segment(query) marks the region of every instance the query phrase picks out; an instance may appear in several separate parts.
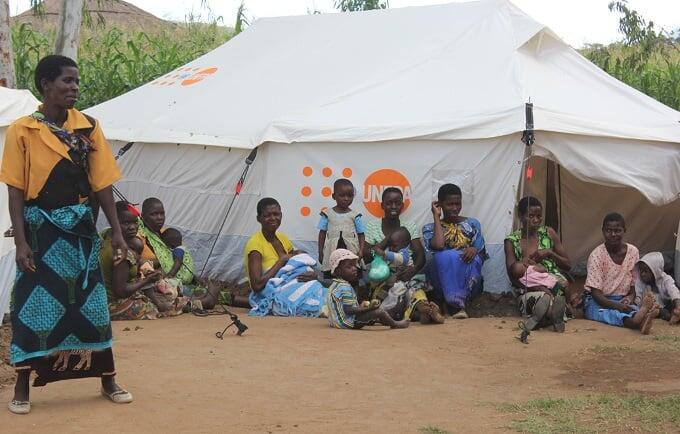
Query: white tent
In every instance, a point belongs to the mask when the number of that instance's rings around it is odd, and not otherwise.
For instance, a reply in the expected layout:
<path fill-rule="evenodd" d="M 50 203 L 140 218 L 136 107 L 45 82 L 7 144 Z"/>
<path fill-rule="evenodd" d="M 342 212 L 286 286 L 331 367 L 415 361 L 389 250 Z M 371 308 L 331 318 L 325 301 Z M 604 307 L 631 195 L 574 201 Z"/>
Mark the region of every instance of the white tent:
<path fill-rule="evenodd" d="M 6 188 L 0 188 L 0 319 L 2 318 L 2 314 L 8 311 L 11 291 L 15 274 L 14 247 L 13 239 L 1 237 L 2 233 L 6 231 L 11 225 L 7 203 L 8 197 Z M 17 90 L 0 87 L 0 152 L 4 148 L 5 132 L 8 126 L 19 117 L 35 112 L 39 102 L 28 90 Z"/>
<path fill-rule="evenodd" d="M 491 257 L 484 269 L 487 291 L 502 291 L 509 288 L 504 269 L 503 238 L 511 231 L 525 145 L 519 140 L 525 127 L 525 103 L 532 101 L 536 132 L 533 162 L 538 168 L 547 157 L 560 167 L 559 196 L 562 232 L 574 257 L 581 258 L 598 242 L 600 221 L 606 212 L 624 208 L 631 223 L 630 240 L 645 249 L 673 249 L 672 234 L 680 214 L 680 114 L 605 74 L 543 26 L 505 0 L 484 0 L 476 2 L 364 12 L 261 19 L 228 43 L 153 82 L 87 111 L 101 121 L 106 135 L 119 146 L 126 142 L 136 143 L 120 161 L 126 177 L 118 186 L 134 202 L 155 195 L 165 202 L 169 225 L 181 228 L 200 265 L 206 258 L 208 246 L 219 231 L 218 244 L 206 267 L 212 276 L 233 280 L 242 277 L 242 250 L 248 236 L 256 230 L 255 204 L 261 197 L 272 196 L 280 200 L 284 211 L 282 231 L 311 252 L 316 252 L 318 210 L 331 204 L 329 188 L 336 177 L 349 177 L 358 189 L 354 206 L 362 210 L 366 219 L 379 217 L 378 198 L 383 188 L 394 185 L 404 189 L 408 203 L 404 218 L 423 224 L 430 220 L 430 203 L 440 184 L 454 181 L 464 190 L 464 214 L 478 217 L 482 223 Z M 223 229 L 218 231 L 249 151 L 257 147 L 259 151 L 244 188 Z M 528 182 L 527 191 L 545 190 L 538 176 Z"/>

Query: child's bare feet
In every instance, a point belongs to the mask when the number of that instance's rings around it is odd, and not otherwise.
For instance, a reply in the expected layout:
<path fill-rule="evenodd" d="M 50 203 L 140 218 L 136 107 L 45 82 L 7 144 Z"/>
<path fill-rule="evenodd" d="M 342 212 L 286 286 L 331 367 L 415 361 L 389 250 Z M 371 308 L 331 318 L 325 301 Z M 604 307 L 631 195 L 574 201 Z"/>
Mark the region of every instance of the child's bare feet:
<path fill-rule="evenodd" d="M 676 323 L 680 322 L 680 309 L 677 308 L 673 310 L 670 318 L 669 321 L 670 324 L 678 324 Z"/>
<path fill-rule="evenodd" d="M 437 304 L 433 302 L 429 302 L 430 308 L 430 317 L 434 323 L 439 324 L 443 324 L 445 321 L 445 317 L 441 312 L 438 305 Z"/>
<path fill-rule="evenodd" d="M 642 321 L 640 326 L 640 330 L 641 334 L 646 335 L 650 334 L 652 329 L 654 320 L 659 314 L 659 309 L 653 308 L 647 312 Z"/>
<path fill-rule="evenodd" d="M 649 310 L 653 308 L 655 304 L 656 300 L 654 296 L 651 292 L 652 291 L 646 291 L 644 295 L 641 303 L 640 310 L 645 309 L 645 310 Z"/>
<path fill-rule="evenodd" d="M 394 324 L 390 326 L 390 328 L 395 329 L 399 329 L 408 328 L 410 323 L 410 320 L 406 319 L 399 321 L 394 321 Z"/>

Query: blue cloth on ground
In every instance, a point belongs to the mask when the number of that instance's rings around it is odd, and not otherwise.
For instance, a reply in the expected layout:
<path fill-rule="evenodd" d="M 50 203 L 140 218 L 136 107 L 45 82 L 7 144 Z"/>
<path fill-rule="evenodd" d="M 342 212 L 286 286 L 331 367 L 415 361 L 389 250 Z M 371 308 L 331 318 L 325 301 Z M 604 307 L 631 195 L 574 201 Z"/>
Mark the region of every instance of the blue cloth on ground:
<path fill-rule="evenodd" d="M 637 312 L 638 308 L 637 306 L 631 305 L 634 310 L 628 313 L 617 311 L 619 310 L 604 308 L 598 304 L 591 295 L 585 295 L 584 306 L 584 314 L 586 319 L 601 322 L 607 324 L 622 327 L 624 318 L 632 317 Z M 625 296 L 605 296 L 609 301 L 620 302 Z"/>
<path fill-rule="evenodd" d="M 316 261 L 306 253 L 294 256 L 276 273 L 275 277 L 269 280 L 261 292 L 252 291 L 249 297 L 251 308 L 249 316 L 265 316 L 269 314 L 280 316 L 318 317 L 326 300 L 327 288 L 323 287 L 320 282 L 315 280 L 307 282 L 298 282 L 297 277 L 305 272 L 312 271 Z"/>

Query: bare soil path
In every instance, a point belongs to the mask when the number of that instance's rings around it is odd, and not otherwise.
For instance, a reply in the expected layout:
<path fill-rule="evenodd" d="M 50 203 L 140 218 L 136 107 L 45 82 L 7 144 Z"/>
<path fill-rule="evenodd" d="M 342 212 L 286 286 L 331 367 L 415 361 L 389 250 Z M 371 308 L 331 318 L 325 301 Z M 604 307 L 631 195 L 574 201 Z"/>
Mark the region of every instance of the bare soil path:
<path fill-rule="evenodd" d="M 653 336 L 644 337 L 631 331 L 582 320 L 570 321 L 563 336 L 547 330 L 532 333 L 529 346 L 517 342 L 516 318 L 481 318 L 446 322 L 442 327 L 414 324 L 404 331 L 376 327 L 360 331 L 342 331 L 329 328 L 326 320 L 293 318 L 250 318 L 240 312 L 250 328 L 242 338 L 228 334 L 221 341 L 214 334 L 225 326 L 226 316 L 199 318 L 187 315 L 164 320 L 114 323 L 114 346 L 119 382 L 136 396 L 133 405 L 114 405 L 98 395 L 98 380 L 92 379 L 56 383 L 31 390 L 33 409 L 29 416 L 16 416 L 0 408 L 0 425 L 3 433 L 44 432 L 114 432 L 118 433 L 157 432 L 311 433 L 319 432 L 415 433 L 429 425 L 453 432 L 506 432 L 510 416 L 498 410 L 498 404 L 544 397 L 563 397 L 595 392 L 678 393 L 680 383 L 662 374 L 641 374 L 645 372 L 680 372 L 680 357 L 659 357 L 644 349 L 655 343 Z M 654 335 L 680 335 L 680 330 L 657 321 Z M 2 406 L 12 397 L 12 387 L 0 388 Z M 624 377 L 614 372 L 618 364 L 625 368 Z M 608 368 L 594 373 L 594 366 Z M 627 348 L 641 348 L 645 351 L 631 351 Z"/>

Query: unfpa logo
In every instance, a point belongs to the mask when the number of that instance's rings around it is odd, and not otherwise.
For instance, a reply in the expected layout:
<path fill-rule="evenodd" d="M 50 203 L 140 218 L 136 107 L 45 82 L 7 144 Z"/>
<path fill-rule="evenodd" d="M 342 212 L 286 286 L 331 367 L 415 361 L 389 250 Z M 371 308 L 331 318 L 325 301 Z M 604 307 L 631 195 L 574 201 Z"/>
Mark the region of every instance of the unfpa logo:
<path fill-rule="evenodd" d="M 377 218 L 383 218 L 384 214 L 381 207 L 382 195 L 386 188 L 394 187 L 400 190 L 404 196 L 404 211 L 410 206 L 412 193 L 409 179 L 397 170 L 384 168 L 372 172 L 365 180 L 363 184 L 363 204 L 368 213 Z M 315 192 L 319 193 L 327 204 L 323 206 L 321 210 L 331 205 L 332 185 L 335 178 L 343 177 L 352 180 L 353 172 L 352 168 L 346 167 L 336 173 L 329 167 L 324 167 L 319 171 L 322 178 L 320 186 L 314 180 L 315 170 L 311 166 L 302 167 L 302 174 L 305 179 L 305 183 L 299 191 L 302 197 L 311 199 Z M 302 217 L 308 217 L 312 215 L 312 209 L 306 205 L 301 207 L 299 212 Z M 354 208 L 358 206 L 359 194 L 359 186 L 355 183 L 357 194 L 352 206 Z"/>
<path fill-rule="evenodd" d="M 201 67 L 182 67 L 152 82 L 151 85 L 164 86 L 172 86 L 178 83 L 182 86 L 190 86 L 199 82 L 214 74 L 218 71 L 218 67 L 199 68 Z"/>
<path fill-rule="evenodd" d="M 369 213 L 375 217 L 380 218 L 384 217 L 384 213 L 381 207 L 382 195 L 385 189 L 390 187 L 394 187 L 400 190 L 404 196 L 404 203 L 403 212 L 410 206 L 412 192 L 409 180 L 399 171 L 392 169 L 380 169 L 370 174 L 364 182 L 364 206 Z"/>

